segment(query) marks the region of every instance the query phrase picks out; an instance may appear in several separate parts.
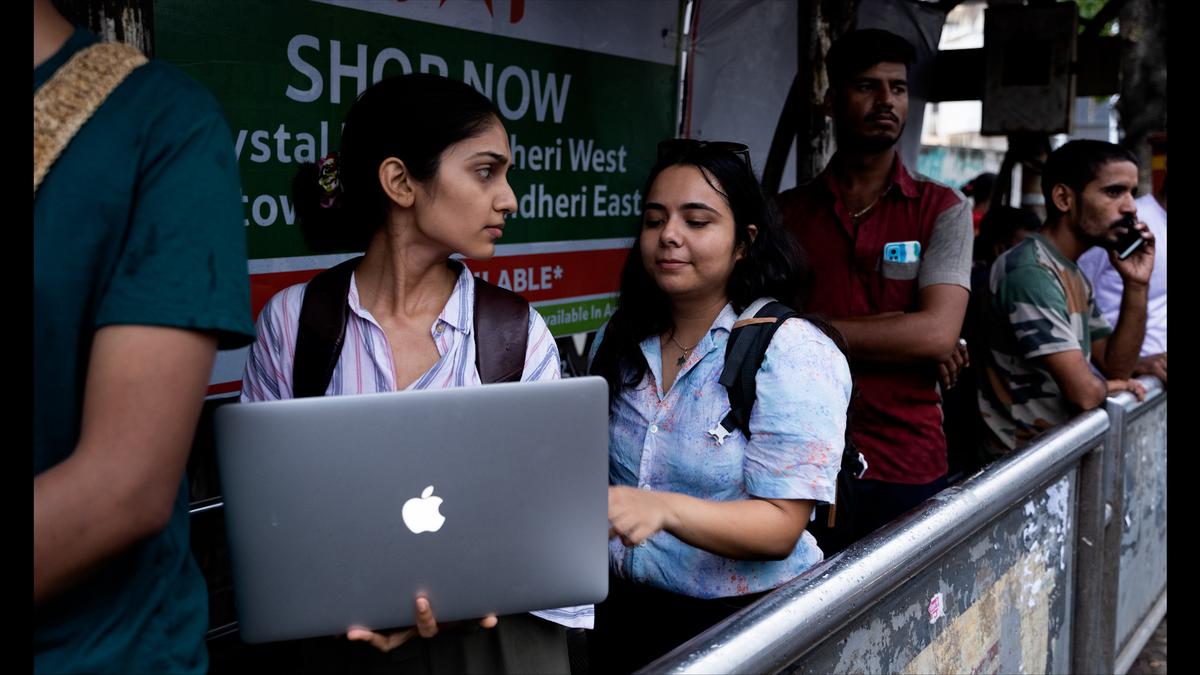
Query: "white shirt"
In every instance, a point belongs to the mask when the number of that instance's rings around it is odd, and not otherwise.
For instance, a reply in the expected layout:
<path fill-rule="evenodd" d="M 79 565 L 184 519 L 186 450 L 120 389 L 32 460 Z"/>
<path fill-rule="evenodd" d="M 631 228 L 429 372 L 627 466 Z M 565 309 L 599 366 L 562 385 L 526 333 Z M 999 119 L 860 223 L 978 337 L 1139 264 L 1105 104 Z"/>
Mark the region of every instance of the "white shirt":
<path fill-rule="evenodd" d="M 280 291 L 266 305 L 257 319 L 257 338 L 250 351 L 243 379 L 241 401 L 246 402 L 292 398 L 294 353 L 300 312 L 307 284 L 297 284 Z M 343 348 L 325 395 L 357 394 L 396 391 L 392 352 L 385 333 L 373 316 L 361 305 L 356 278 L 352 276 L 348 298 L 350 310 Z M 451 295 L 430 331 L 440 356 L 438 361 L 423 375 L 407 386 L 407 390 L 439 389 L 482 385 L 475 363 L 475 341 L 472 336 L 475 279 L 464 264 Z M 529 317 L 527 347 L 521 381 L 553 380 L 560 377 L 560 360 L 555 342 L 540 313 L 530 310 Z M 536 616 L 572 628 L 593 628 L 594 606 L 585 605 L 531 612 Z"/>

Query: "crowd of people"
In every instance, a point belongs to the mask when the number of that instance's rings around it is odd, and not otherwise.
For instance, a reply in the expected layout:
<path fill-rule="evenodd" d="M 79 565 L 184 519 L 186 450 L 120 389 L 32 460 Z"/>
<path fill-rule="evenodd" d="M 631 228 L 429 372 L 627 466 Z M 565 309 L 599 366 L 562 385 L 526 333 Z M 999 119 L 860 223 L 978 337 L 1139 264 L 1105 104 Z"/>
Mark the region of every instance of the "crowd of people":
<path fill-rule="evenodd" d="M 1122 390 L 1143 394 L 1135 375 L 1166 377 L 1166 192 L 1137 199 L 1138 164 L 1128 150 L 1099 141 L 1073 141 L 1052 152 L 1044 168 L 1045 224 L 1025 210 L 982 205 L 905 167 L 896 148 L 908 116 L 908 71 L 917 56 L 911 43 L 885 30 L 856 30 L 840 38 L 829 51 L 826 112 L 834 121 L 838 150 L 816 180 L 772 197 L 762 192 L 747 148 L 734 142 L 670 139 L 660 143 L 621 280 L 618 309 L 594 339 L 588 369 L 609 387 L 609 596 L 597 606 L 556 608 L 440 626 L 428 599 L 415 597 L 416 627 L 351 627 L 341 639 L 310 640 L 308 666 L 372 672 L 569 672 L 569 632 L 588 630 L 588 660 L 594 672 L 630 672 L 913 508 L 964 473 L 1021 448 L 1038 434 Z M 207 611 L 204 581 L 189 551 L 185 462 L 216 349 L 250 344 L 241 401 L 482 386 L 471 314 L 500 291 L 470 273 L 470 260 L 488 260 L 518 200 L 509 185 L 509 138 L 494 102 L 465 84 L 432 74 L 382 79 L 364 91 L 346 114 L 340 150 L 298 171 L 292 193 L 309 246 L 366 251 L 348 264 L 346 340 L 330 375 L 307 394 L 300 392 L 296 346 L 307 283 L 279 291 L 252 324 L 237 171 L 230 132 L 213 97 L 173 67 L 105 47 L 39 0 L 34 2 L 35 190 L 34 650 L 36 672 L 205 672 Z M 720 380 L 729 336 L 767 298 L 795 310 L 774 332 L 755 377 L 757 396 L 738 432 L 712 433 L 731 408 Z M 521 382 L 560 378 L 556 345 L 540 314 L 515 295 L 526 335 Z M 104 87 L 86 80 L 87 66 L 105 58 L 127 62 L 124 77 Z M 60 139 L 72 106 L 90 106 L 72 137 Z M 1140 237 L 1140 248 L 1121 259 L 1110 242 Z M 816 519 L 819 506 L 833 503 L 837 514 Z"/>

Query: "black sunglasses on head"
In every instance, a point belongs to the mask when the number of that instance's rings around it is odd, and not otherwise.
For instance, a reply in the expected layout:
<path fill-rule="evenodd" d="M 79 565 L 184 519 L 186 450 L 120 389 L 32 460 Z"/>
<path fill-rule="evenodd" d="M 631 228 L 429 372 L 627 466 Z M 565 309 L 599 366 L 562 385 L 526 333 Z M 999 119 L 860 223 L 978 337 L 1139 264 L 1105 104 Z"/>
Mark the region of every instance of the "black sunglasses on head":
<path fill-rule="evenodd" d="M 695 149 L 707 147 L 730 152 L 740 158 L 747 167 L 751 167 L 750 155 L 748 146 L 741 143 L 722 141 L 708 141 L 696 139 L 678 138 L 680 139 L 667 139 L 659 142 L 657 159 L 661 161 L 665 157 Z"/>

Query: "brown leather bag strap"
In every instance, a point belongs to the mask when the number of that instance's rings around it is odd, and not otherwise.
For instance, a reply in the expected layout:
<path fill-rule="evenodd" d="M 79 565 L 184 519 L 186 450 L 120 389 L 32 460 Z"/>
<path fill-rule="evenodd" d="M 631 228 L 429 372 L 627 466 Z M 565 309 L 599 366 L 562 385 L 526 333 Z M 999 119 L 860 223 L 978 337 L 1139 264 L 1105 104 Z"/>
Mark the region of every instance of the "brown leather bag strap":
<path fill-rule="evenodd" d="M 484 281 L 475 277 L 475 291 L 474 324 L 476 352 L 476 365 L 483 384 L 519 381 L 524 368 L 527 343 L 530 306 L 520 295 Z"/>
<path fill-rule="evenodd" d="M 146 57 L 134 47 L 120 43 L 97 43 L 76 53 L 34 94 L 34 160 L 33 183 L 35 198 L 39 187 L 51 167 L 76 134 L 117 86 L 135 69 L 148 62 Z"/>

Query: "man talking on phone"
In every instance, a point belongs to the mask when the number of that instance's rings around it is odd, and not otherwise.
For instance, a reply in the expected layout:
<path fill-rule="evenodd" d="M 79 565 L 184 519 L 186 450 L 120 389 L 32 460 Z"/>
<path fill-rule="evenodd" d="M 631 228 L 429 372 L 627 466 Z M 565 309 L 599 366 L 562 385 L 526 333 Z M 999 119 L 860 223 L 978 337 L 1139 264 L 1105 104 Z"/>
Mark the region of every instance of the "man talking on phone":
<path fill-rule="evenodd" d="M 980 383 L 979 400 L 981 413 L 989 432 L 984 449 L 993 456 L 1002 456 L 1029 442 L 1033 437 L 1079 413 L 1102 405 L 1107 395 L 1130 390 L 1141 400 L 1146 392 L 1140 383 L 1130 378 L 1137 363 L 1145 329 L 1149 282 L 1154 264 L 1154 236 L 1145 224 L 1136 221 L 1137 162 L 1132 152 L 1111 143 L 1081 139 L 1066 144 L 1049 155 L 1041 179 L 1048 214 L 1045 227 L 999 257 L 991 268 L 988 344 L 985 382 Z M 1076 264 L 1082 253 L 1095 246 L 1103 246 L 1124 283 L 1118 322 L 1112 329 L 1095 303 L 1092 285 Z"/>
<path fill-rule="evenodd" d="M 1145 222 L 1154 236 L 1156 246 L 1154 266 L 1150 281 L 1145 336 L 1143 340 L 1139 360 L 1133 371 L 1134 375 L 1154 375 L 1167 387 L 1167 247 L 1167 178 L 1165 174 L 1155 194 L 1144 194 L 1136 199 L 1137 220 Z M 1118 321 L 1124 285 L 1120 275 L 1110 263 L 1108 250 L 1099 246 L 1085 252 L 1077 264 L 1092 282 L 1096 304 L 1111 325 Z"/>

